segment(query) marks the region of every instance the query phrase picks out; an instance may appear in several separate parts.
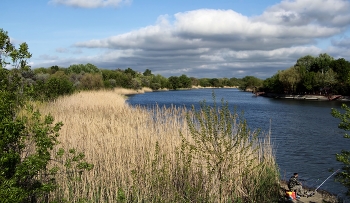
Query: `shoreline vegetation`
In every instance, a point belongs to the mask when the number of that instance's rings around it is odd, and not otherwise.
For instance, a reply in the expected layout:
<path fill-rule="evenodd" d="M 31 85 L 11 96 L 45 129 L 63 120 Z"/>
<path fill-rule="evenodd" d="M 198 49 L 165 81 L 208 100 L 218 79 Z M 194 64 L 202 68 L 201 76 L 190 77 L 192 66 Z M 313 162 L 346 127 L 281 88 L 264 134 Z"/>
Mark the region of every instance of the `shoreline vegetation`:
<path fill-rule="evenodd" d="M 94 169 L 83 174 L 79 180 L 72 180 L 63 175 L 57 178 L 60 187 L 49 196 L 53 199 L 64 199 L 69 202 L 140 202 L 145 201 L 174 202 L 184 202 L 193 201 L 198 202 L 228 202 L 232 201 L 253 202 L 282 202 L 284 182 L 280 178 L 273 151 L 273 145 L 270 141 L 268 133 L 263 140 L 244 143 L 245 148 L 240 148 L 235 151 L 234 159 L 241 160 L 238 167 L 225 168 L 231 166 L 229 162 L 236 161 L 231 159 L 224 161 L 222 166 L 226 170 L 225 177 L 231 177 L 230 181 L 217 181 L 220 174 L 208 174 L 205 168 L 210 167 L 200 157 L 192 156 L 194 149 L 184 147 L 184 138 L 195 146 L 196 140 L 191 137 L 189 127 L 185 118 L 190 109 L 178 108 L 164 108 L 146 109 L 139 107 L 130 107 L 125 101 L 127 95 L 149 92 L 147 88 L 140 91 L 118 88 L 113 90 L 85 91 L 58 98 L 55 102 L 36 104 L 42 113 L 53 115 L 55 119 L 64 123 L 59 135 L 60 147 L 67 148 L 73 148 L 84 152 L 86 160 L 95 165 Z M 313 198 L 318 201 L 333 199 L 326 202 L 336 202 L 327 192 L 326 199 L 321 193 Z M 251 135 L 257 132 L 253 131 L 247 131 Z M 218 193 L 222 195 L 219 201 Z M 210 153 L 205 156 L 210 158 Z M 243 154 L 238 152 L 244 150 Z"/>
<path fill-rule="evenodd" d="M 278 99 L 293 99 L 298 100 L 329 101 L 350 101 L 350 96 L 336 95 L 328 95 L 304 94 L 282 94 L 270 93 L 258 92 L 254 93 L 254 91 L 250 89 L 247 89 L 246 92 L 252 92 L 253 95 L 266 97 Z M 157 90 L 153 90 L 150 88 L 145 87 L 139 90 L 138 90 L 119 88 L 115 88 L 114 91 L 115 91 L 119 94 L 126 95 L 141 94 L 149 92 L 150 92 L 173 91 L 174 91 L 174 90 L 166 89 L 167 88 Z M 191 88 L 184 88 L 178 89 L 176 90 L 175 91 L 187 90 L 200 89 L 214 89 L 219 87 L 208 87 L 194 86 Z M 236 86 L 232 87 L 226 86 L 220 88 L 230 88 L 237 89 L 240 87 Z"/>
<path fill-rule="evenodd" d="M 190 109 L 178 108 L 161 108 L 147 109 L 140 107 L 132 107 L 126 104 L 124 96 L 142 91 L 116 89 L 107 91 L 84 91 L 67 96 L 60 97 L 53 102 L 38 104 L 37 108 L 44 114 L 50 114 L 54 116 L 55 120 L 64 122 L 59 135 L 60 147 L 71 148 L 84 152 L 86 160 L 95 165 L 92 170 L 84 173 L 79 180 L 72 180 L 64 176 L 57 177 L 60 187 L 49 196 L 53 199 L 65 198 L 68 202 L 88 201 L 95 202 L 186 202 L 190 201 L 199 202 L 264 202 L 277 201 L 280 196 L 279 192 L 279 174 L 273 152 L 273 147 L 268 134 L 256 139 L 259 132 L 249 129 L 244 120 L 240 120 L 237 114 L 228 114 L 228 109 L 224 105 L 220 115 L 226 117 L 226 122 L 218 118 L 217 111 L 208 109 L 206 116 Z M 215 122 L 223 122 L 232 130 L 220 131 L 222 124 Z M 196 121 L 205 123 L 206 128 L 201 128 Z M 213 129 L 217 129 L 217 135 L 211 134 Z M 209 121 L 200 120 L 204 118 L 213 118 Z"/>

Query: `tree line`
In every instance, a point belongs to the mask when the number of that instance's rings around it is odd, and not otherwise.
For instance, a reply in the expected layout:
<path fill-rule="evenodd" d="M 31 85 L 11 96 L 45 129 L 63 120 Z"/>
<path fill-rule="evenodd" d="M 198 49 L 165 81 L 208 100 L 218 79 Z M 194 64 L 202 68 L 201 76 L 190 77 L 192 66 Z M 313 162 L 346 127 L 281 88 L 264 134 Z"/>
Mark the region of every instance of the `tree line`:
<path fill-rule="evenodd" d="M 271 77 L 266 79 L 260 87 L 260 91 L 277 93 L 300 94 L 318 94 L 327 95 L 331 94 L 350 95 L 350 62 L 343 58 L 335 59 L 331 56 L 325 53 L 323 53 L 316 57 L 309 55 L 299 58 L 294 65 L 287 69 L 279 71 Z"/>
<path fill-rule="evenodd" d="M 45 100 L 49 99 L 54 99 L 61 95 L 73 93 L 74 91 L 81 90 L 93 90 L 107 88 L 114 88 L 118 87 L 132 89 L 141 89 L 144 87 L 148 87 L 155 91 L 165 89 L 175 90 L 192 88 L 193 86 L 210 87 L 239 87 L 244 89 L 251 86 L 258 86 L 262 84 L 262 80 L 252 76 L 248 76 L 243 78 L 199 78 L 189 77 L 183 73 L 181 76 L 171 76 L 167 78 L 158 74 L 153 74 L 151 70 L 147 69 L 143 72 L 136 71 L 131 68 L 123 69 L 116 69 L 112 70 L 108 69 L 101 69 L 90 63 L 85 64 L 73 64 L 66 68 L 57 66 L 57 65 L 46 68 L 43 67 L 34 69 L 33 70 L 28 67 L 21 72 L 22 77 L 27 81 L 27 84 L 33 88 L 33 92 L 32 96 L 36 99 Z M 8 71 L 15 71 L 13 69 Z"/>

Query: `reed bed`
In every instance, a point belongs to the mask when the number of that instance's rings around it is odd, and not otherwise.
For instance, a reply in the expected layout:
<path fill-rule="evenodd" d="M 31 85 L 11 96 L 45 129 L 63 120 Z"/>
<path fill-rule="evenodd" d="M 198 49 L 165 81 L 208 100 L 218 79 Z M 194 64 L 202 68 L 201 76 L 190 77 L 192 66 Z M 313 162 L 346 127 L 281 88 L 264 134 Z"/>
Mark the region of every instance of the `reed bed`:
<path fill-rule="evenodd" d="M 215 155 L 209 153 L 205 156 L 200 155 L 189 146 L 196 143 L 191 134 L 186 117 L 191 110 L 173 107 L 169 108 L 156 106 L 151 109 L 139 107 L 131 107 L 125 103 L 125 98 L 121 95 L 120 91 L 98 91 L 82 92 L 60 98 L 51 103 L 40 106 L 40 112 L 53 115 L 56 121 L 62 121 L 63 125 L 59 137 L 60 145 L 53 151 L 57 152 L 59 148 L 69 149 L 74 148 L 78 151 L 83 152 L 87 161 L 95 165 L 91 171 L 84 172 L 80 179 L 72 179 L 63 172 L 58 179 L 60 187 L 49 198 L 64 200 L 68 202 L 179 202 L 239 202 L 256 202 L 257 196 L 266 195 L 272 197 L 278 189 L 278 173 L 270 141 L 266 139 L 249 142 L 243 142 L 235 149 L 235 153 L 227 154 L 220 163 L 220 168 L 226 170 L 219 173 L 208 170 L 208 157 L 215 160 Z M 235 166 L 231 161 L 237 161 Z M 243 148 L 247 149 L 242 153 Z"/>

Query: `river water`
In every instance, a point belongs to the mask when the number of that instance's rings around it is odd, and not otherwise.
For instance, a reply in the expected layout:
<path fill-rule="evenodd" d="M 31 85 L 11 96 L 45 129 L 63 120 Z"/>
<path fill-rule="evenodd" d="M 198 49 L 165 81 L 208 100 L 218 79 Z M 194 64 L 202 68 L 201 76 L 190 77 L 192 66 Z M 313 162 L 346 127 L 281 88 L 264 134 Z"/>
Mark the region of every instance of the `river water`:
<path fill-rule="evenodd" d="M 160 106 L 185 106 L 189 108 L 193 105 L 199 108 L 199 102 L 205 100 L 209 105 L 213 103 L 212 95 L 214 91 L 218 105 L 222 99 L 228 102 L 232 110 L 235 106 L 238 112 L 244 112 L 244 117 L 247 121 L 249 128 L 254 129 L 258 128 L 267 133 L 271 128 L 271 139 L 274 146 L 277 163 L 279 167 L 282 179 L 288 179 L 295 172 L 299 172 L 299 177 L 305 185 L 312 187 L 317 187 L 332 173 L 328 169 L 339 169 L 342 165 L 335 160 L 335 154 L 340 152 L 342 148 L 349 151 L 350 139 L 343 138 L 344 131 L 337 128 L 339 120 L 331 116 L 331 108 L 339 109 L 342 103 L 338 101 L 317 101 L 285 99 L 277 99 L 262 97 L 255 97 L 252 93 L 239 91 L 238 89 L 195 89 L 193 90 L 154 92 L 130 96 L 127 101 L 131 105 L 139 105 L 147 107 L 152 107 L 156 104 Z M 333 176 L 321 186 L 319 190 L 325 190 L 341 196 L 347 189 L 334 181 Z"/>

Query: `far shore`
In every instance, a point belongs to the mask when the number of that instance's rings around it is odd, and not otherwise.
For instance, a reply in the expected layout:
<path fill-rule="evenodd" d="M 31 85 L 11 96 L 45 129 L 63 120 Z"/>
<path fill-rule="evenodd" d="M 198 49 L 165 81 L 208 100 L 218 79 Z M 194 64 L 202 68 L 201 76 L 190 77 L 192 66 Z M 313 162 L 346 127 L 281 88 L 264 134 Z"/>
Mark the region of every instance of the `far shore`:
<path fill-rule="evenodd" d="M 334 95 L 320 95 L 300 94 L 285 94 L 267 93 L 263 93 L 265 94 L 260 94 L 258 95 L 271 98 L 282 99 L 286 99 L 305 100 L 309 100 L 326 101 L 350 101 L 350 96 Z"/>
<path fill-rule="evenodd" d="M 255 93 L 256 96 L 260 96 L 278 99 L 286 99 L 305 100 L 326 101 L 350 101 L 350 96 L 336 95 L 327 96 L 325 95 L 301 94 L 282 94 L 270 93 L 259 92 Z M 132 89 L 116 88 L 114 90 L 116 93 L 127 96 L 132 95 L 139 94 L 143 94 L 149 92 L 153 92 L 172 91 L 176 91 L 176 90 L 163 88 L 164 89 L 153 90 L 150 88 L 144 87 L 144 88 L 137 90 Z M 179 90 L 184 90 L 203 89 L 214 89 L 219 87 L 210 87 L 192 86 L 192 88 L 184 88 L 176 89 Z M 239 87 L 232 87 L 225 86 L 219 88 L 235 88 L 237 89 Z M 252 91 L 247 91 L 246 89 L 246 92 L 254 92 Z"/>

